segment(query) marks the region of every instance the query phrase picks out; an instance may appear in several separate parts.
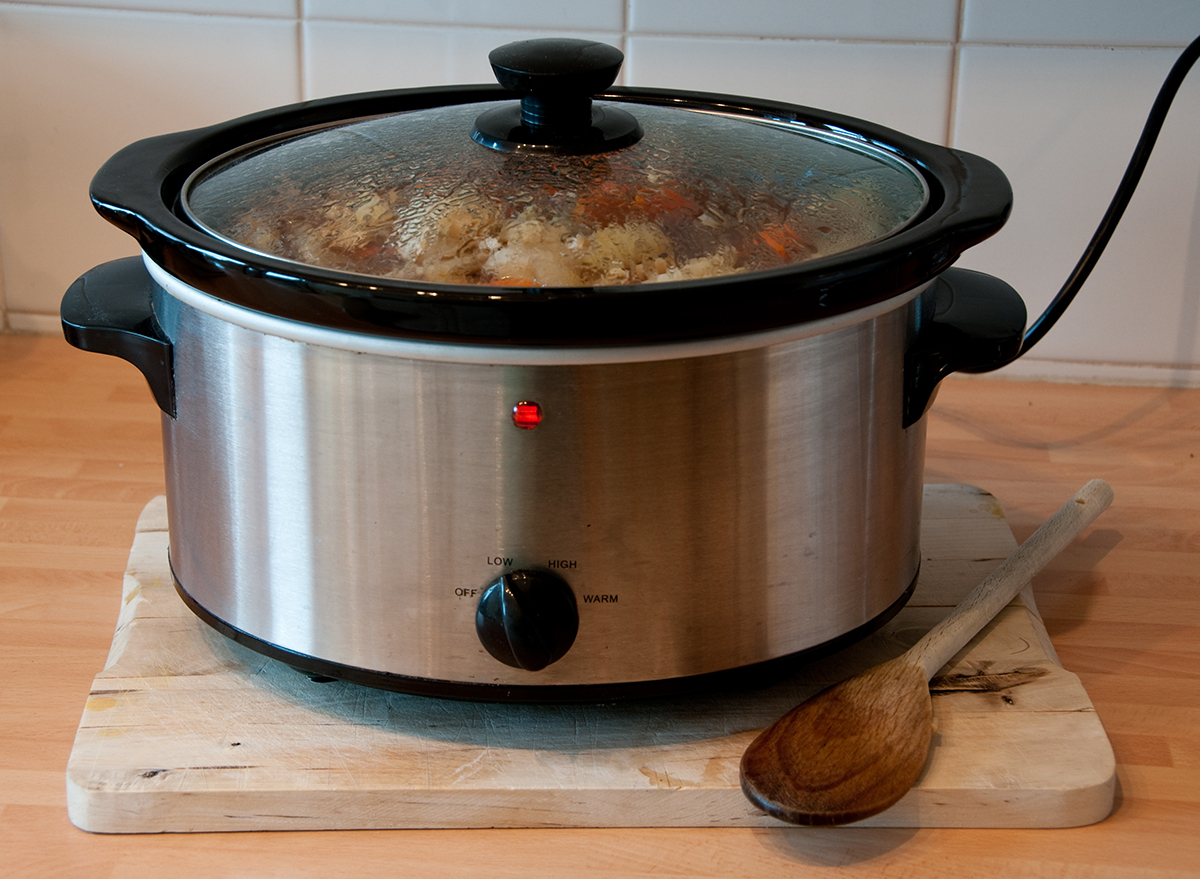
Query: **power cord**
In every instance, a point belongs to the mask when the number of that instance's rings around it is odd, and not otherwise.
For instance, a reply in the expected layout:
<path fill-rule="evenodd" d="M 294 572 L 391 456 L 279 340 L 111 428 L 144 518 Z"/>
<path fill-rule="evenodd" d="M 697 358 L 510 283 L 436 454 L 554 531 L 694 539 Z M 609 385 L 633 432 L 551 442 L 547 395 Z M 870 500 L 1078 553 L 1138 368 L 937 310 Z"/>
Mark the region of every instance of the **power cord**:
<path fill-rule="evenodd" d="M 1024 354 L 1048 332 L 1071 302 L 1097 263 L 1132 197 L 1146 166 L 1171 104 L 1183 81 L 1200 54 L 1200 37 L 1196 38 L 1183 52 L 1176 61 L 1159 91 L 1125 173 L 1110 204 L 1097 229 L 1079 261 L 1061 289 L 1042 314 L 1025 333 L 1019 356 Z"/>

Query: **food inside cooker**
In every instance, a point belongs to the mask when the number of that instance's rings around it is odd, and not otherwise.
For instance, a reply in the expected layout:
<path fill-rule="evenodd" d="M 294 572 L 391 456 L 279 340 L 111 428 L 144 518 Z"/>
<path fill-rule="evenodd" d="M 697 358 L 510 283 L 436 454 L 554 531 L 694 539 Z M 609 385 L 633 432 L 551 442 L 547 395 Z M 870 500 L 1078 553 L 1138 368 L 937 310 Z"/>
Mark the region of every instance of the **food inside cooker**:
<path fill-rule="evenodd" d="M 419 188 L 369 188 L 356 192 L 332 192 L 317 209 L 287 210 L 286 205 L 304 204 L 298 193 L 280 200 L 281 211 L 256 208 L 233 227 L 232 237 L 256 250 L 304 263 L 373 276 L 447 283 L 561 287 L 632 284 L 693 279 L 772 268 L 812 258 L 832 241 L 840 251 L 850 243 L 826 222 L 807 223 L 786 204 L 747 204 L 731 214 L 707 202 L 703 193 L 665 183 L 656 190 L 604 183 L 584 192 L 552 191 L 537 199 L 508 198 L 465 185 L 445 195 L 426 196 Z M 855 230 L 867 240 L 879 234 L 873 227 Z"/>
<path fill-rule="evenodd" d="M 767 126 L 707 117 L 702 128 L 658 108 L 638 107 L 650 134 L 633 147 L 608 154 L 564 157 L 498 153 L 461 135 L 478 108 L 454 108 L 456 124 L 418 139 L 391 130 L 386 120 L 370 120 L 239 156 L 202 178 L 189 195 L 189 207 L 203 224 L 245 248 L 303 264 L 373 277 L 437 283 L 521 287 L 583 287 L 679 281 L 773 269 L 856 247 L 894 231 L 918 210 L 924 194 L 917 179 L 874 156 Z"/>

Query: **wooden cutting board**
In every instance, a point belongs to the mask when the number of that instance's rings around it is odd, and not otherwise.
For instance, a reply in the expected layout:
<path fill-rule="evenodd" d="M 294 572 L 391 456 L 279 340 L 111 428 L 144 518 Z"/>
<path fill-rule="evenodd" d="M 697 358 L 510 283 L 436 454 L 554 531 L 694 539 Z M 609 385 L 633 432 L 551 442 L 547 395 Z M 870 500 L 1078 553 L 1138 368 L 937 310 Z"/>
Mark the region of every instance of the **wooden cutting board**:
<path fill-rule="evenodd" d="M 910 604 L 873 636 L 765 690 L 610 704 L 553 706 L 473 704 L 388 693 L 341 682 L 320 683 L 223 638 L 194 617 L 175 594 L 167 562 L 166 508 L 162 497 L 148 504 L 136 529 L 111 653 L 87 700 L 67 769 L 68 810 L 72 822 L 86 831 L 120 833 L 256 830 L 598 826 L 780 826 L 748 804 L 739 790 L 738 759 L 757 731 L 816 690 L 909 647 L 1016 545 L 994 497 L 969 486 L 941 485 L 925 487 L 921 576 Z M 917 786 L 893 808 L 858 826 L 1065 827 L 1101 821 L 1112 809 L 1116 766 L 1106 734 L 1079 679 L 1061 667 L 1027 590 L 933 680 L 936 732 L 927 767 Z"/>

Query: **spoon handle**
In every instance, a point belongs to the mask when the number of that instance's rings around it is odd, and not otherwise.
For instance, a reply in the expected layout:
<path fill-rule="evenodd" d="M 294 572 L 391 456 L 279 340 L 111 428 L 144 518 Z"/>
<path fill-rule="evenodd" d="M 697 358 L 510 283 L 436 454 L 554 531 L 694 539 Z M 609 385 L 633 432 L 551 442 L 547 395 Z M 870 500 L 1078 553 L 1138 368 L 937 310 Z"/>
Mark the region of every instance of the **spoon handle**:
<path fill-rule="evenodd" d="M 902 656 L 901 660 L 922 667 L 927 680 L 931 678 L 997 614 L 1013 599 L 1023 586 L 1066 546 L 1109 505 L 1113 498 L 1112 487 L 1101 478 L 1090 481 L 963 599 L 961 603 Z"/>

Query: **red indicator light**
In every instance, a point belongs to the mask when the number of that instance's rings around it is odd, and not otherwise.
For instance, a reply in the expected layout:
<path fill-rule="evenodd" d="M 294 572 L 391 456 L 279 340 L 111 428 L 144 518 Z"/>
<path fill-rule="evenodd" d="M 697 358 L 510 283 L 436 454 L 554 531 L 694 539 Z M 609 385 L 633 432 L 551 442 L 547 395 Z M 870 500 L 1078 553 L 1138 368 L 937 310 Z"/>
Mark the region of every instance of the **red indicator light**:
<path fill-rule="evenodd" d="M 522 429 L 530 430 L 535 428 L 541 423 L 543 416 L 541 406 L 534 402 L 522 401 L 513 406 L 512 413 L 512 420 L 515 426 Z"/>

